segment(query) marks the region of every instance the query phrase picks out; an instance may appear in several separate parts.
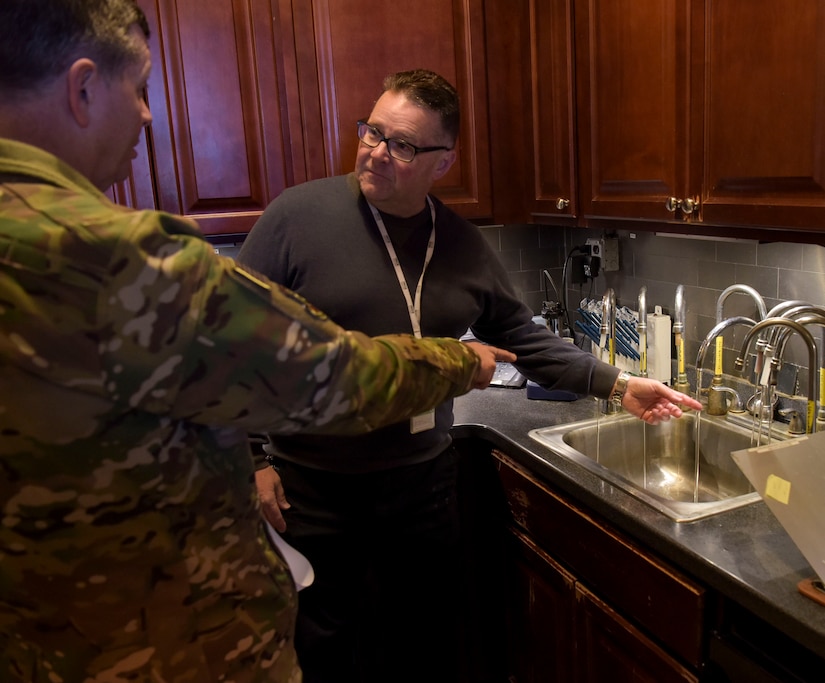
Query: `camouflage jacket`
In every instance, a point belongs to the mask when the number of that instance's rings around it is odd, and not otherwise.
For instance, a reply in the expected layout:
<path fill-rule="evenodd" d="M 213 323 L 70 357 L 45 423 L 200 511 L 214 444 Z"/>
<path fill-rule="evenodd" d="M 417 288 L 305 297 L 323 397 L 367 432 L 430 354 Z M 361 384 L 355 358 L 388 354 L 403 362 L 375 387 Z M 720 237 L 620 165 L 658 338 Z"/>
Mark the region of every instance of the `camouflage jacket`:
<path fill-rule="evenodd" d="M 456 340 L 416 340 L 403 336 L 372 339 L 342 330 L 299 297 L 216 255 L 191 221 L 158 212 L 137 212 L 112 204 L 75 171 L 39 149 L 0 139 L 0 613 L 0 680 L 77 683 L 81 681 L 300 681 L 291 640 L 296 600 L 290 575 L 264 537 L 246 431 L 356 433 L 407 417 L 471 388 L 477 357 Z"/>

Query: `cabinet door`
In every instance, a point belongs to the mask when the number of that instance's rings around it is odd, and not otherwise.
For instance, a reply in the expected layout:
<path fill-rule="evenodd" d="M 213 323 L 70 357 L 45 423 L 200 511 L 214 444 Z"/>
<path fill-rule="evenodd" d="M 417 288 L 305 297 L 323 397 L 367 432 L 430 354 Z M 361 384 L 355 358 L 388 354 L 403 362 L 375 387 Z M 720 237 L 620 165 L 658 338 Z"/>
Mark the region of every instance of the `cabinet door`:
<path fill-rule="evenodd" d="M 575 579 L 530 539 L 516 529 L 512 531 L 513 576 L 508 579 L 507 589 L 509 598 L 507 621 L 509 675 L 513 683 L 566 683 L 572 679 L 575 644 L 573 625 Z"/>
<path fill-rule="evenodd" d="M 591 216 L 667 220 L 674 218 L 665 207 L 669 197 L 683 198 L 689 186 L 689 164 L 692 140 L 690 125 L 691 99 L 691 9 L 695 3 L 688 0 L 614 0 L 607 2 L 592 0 L 575 0 L 578 138 L 580 195 L 583 215 Z M 701 102 L 694 102 L 694 107 L 701 109 Z"/>
<path fill-rule="evenodd" d="M 533 146 L 534 192 L 532 214 L 575 217 L 577 208 L 576 189 L 574 183 L 575 172 L 573 134 L 573 62 L 571 0 L 530 0 L 531 24 L 530 36 L 532 91 L 532 127 L 535 142 Z"/>
<path fill-rule="evenodd" d="M 292 0 L 291 9 L 294 27 L 302 121 L 308 146 L 313 147 L 307 155 L 308 175 L 314 178 L 346 173 L 353 170 L 357 146 L 356 121 L 368 115 L 381 91 L 382 80 L 388 73 L 417 68 L 428 68 L 440 74 L 456 86 L 461 99 L 462 121 L 456 165 L 434 186 L 434 193 L 459 214 L 469 218 L 483 218 L 491 216 L 489 146 L 485 65 L 483 4 L 481 0 L 399 0 L 389 3 L 384 0 Z"/>
<path fill-rule="evenodd" d="M 605 681 L 673 683 L 696 682 L 697 677 L 644 635 L 607 605 L 581 585 L 576 585 L 577 623 L 579 630 L 577 661 L 578 670 L 575 680 L 585 683 L 601 683 Z"/>
<path fill-rule="evenodd" d="M 707 3 L 707 54 L 706 69 L 707 115 L 704 157 L 705 180 L 701 211 L 704 222 L 818 228 L 825 226 L 825 45 L 821 39 L 825 28 L 825 7 L 820 0 L 798 0 L 791 5 L 781 0 L 757 0 L 745 3 L 735 0 L 721 0 Z"/>
<path fill-rule="evenodd" d="M 531 217 L 540 222 L 551 218 L 554 223 L 575 218 L 578 208 L 575 178 L 574 110 L 572 25 L 572 0 L 531 0 L 515 3 L 510 0 L 488 0 L 485 4 L 487 56 L 488 70 L 494 215 L 497 222 L 526 222 Z"/>
<path fill-rule="evenodd" d="M 205 3 L 198 0 L 138 0 L 151 24 L 150 44 L 153 66 L 147 94 L 154 119 L 147 135 L 156 190 L 156 208 L 196 218 L 207 235 L 247 232 L 268 203 L 289 183 L 302 178 L 299 156 L 296 169 L 290 138 L 281 114 L 285 101 L 282 61 L 290 43 L 282 40 L 276 0 L 231 0 Z"/>

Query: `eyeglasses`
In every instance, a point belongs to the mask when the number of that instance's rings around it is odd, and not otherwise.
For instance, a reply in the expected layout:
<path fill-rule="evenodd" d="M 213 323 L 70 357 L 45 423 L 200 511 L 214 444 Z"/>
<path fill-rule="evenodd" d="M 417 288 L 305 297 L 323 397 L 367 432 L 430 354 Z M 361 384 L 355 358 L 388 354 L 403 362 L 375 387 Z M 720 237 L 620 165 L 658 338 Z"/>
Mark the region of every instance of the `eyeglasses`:
<path fill-rule="evenodd" d="M 391 157 L 400 161 L 408 163 L 414 159 L 416 154 L 442 150 L 448 151 L 453 148 L 442 146 L 419 147 L 402 139 L 385 137 L 380 130 L 360 119 L 357 123 L 357 131 L 359 139 L 367 146 L 373 148 L 378 147 L 382 142 L 386 142 L 388 151 Z"/>

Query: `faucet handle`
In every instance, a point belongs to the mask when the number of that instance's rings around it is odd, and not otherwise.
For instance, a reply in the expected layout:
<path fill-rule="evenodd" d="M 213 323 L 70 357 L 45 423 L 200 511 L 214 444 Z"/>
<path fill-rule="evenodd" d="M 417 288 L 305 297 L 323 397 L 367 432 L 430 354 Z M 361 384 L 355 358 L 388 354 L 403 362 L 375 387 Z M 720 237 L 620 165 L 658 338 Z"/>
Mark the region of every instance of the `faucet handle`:
<path fill-rule="evenodd" d="M 721 406 L 709 396 L 708 407 L 708 414 L 717 415 L 723 415 L 727 412 L 740 413 L 745 413 L 742 402 L 737 392 L 732 388 L 720 385 L 710 385 L 711 392 L 717 392 L 720 394 L 729 394 L 731 397 L 731 405 L 727 405 L 723 397 Z"/>
<path fill-rule="evenodd" d="M 806 434 L 806 425 L 799 412 L 792 408 L 785 408 L 778 411 L 783 417 L 790 417 L 789 422 L 788 433 L 793 434 Z"/>

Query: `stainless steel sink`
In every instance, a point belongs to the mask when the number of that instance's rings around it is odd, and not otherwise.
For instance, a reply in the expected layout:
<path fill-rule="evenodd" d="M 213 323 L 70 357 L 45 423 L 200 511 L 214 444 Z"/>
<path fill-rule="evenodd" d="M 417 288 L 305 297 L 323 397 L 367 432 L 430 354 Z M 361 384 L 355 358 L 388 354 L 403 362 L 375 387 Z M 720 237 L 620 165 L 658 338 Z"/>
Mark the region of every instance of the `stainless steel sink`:
<path fill-rule="evenodd" d="M 690 413 L 654 427 L 626 414 L 596 418 L 569 424 L 531 430 L 528 435 L 558 455 L 581 465 L 611 484 L 624 490 L 678 522 L 695 520 L 761 500 L 731 457 L 731 452 L 752 446 L 751 429 L 720 418 L 702 415 L 699 421 L 699 462 L 697 487 L 696 454 L 696 413 Z"/>

